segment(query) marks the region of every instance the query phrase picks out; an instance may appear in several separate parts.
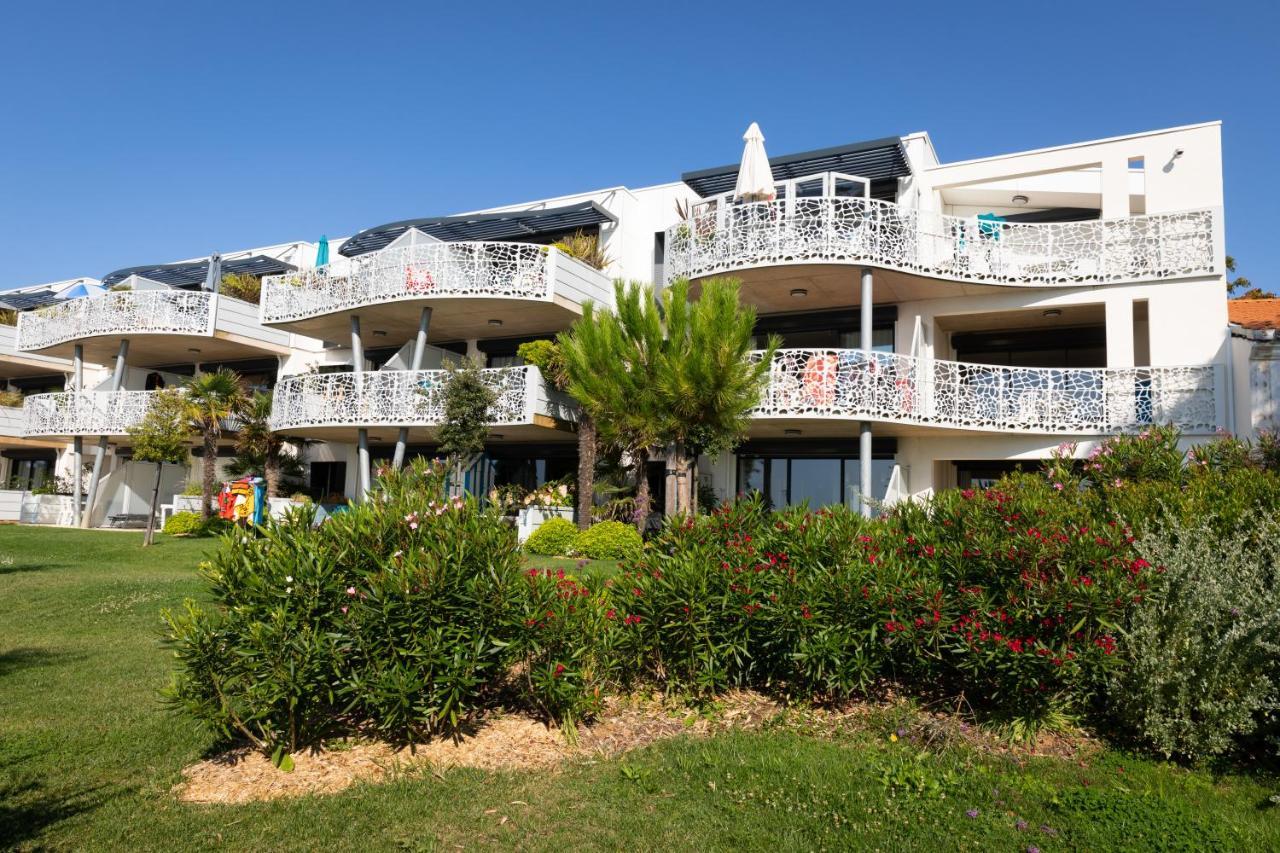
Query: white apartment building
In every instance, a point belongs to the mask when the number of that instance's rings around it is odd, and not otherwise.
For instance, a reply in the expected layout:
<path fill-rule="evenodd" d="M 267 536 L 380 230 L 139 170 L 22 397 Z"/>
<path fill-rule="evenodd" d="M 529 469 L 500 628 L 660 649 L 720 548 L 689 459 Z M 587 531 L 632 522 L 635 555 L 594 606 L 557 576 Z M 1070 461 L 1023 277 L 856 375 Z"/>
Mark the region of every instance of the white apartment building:
<path fill-rule="evenodd" d="M 940 163 L 928 134 L 916 133 L 771 158 L 773 200 L 744 202 L 733 195 L 739 165 L 693 170 L 672 183 L 637 189 L 620 187 L 480 211 L 374 225 L 334 244 L 331 261 L 316 267 L 317 244 L 301 243 L 222 256 L 264 276 L 258 307 L 203 289 L 209 259 L 111 273 L 102 284 L 130 283 L 132 290 L 22 306 L 15 335 L 0 325 L 0 383 L 31 391 L 19 415 L 0 416 L 0 451 L 12 464 L 39 453 L 72 471 L 76 436 L 90 462 L 104 445 L 103 484 L 87 517 L 96 524 L 135 500 L 125 429 L 144 412 L 148 389 L 224 363 L 275 389 L 273 427 L 308 442 L 303 451 L 313 495 L 358 497 L 379 462 L 434 451 L 442 363 L 463 354 L 483 359 L 499 398 L 486 451 L 472 466 L 472 488 L 513 481 L 532 486 L 576 471 L 575 406 L 515 356 L 518 345 L 566 329 L 588 301 L 610 307 L 614 277 L 655 282 L 733 276 L 758 314 L 758 334 L 782 337 L 762 403 L 746 442 L 733 454 L 699 463 L 703 484 L 722 497 L 758 489 L 775 505 L 894 500 L 987 481 L 1016 466 L 1035 464 L 1064 442 L 1076 442 L 1081 455 L 1104 436 L 1173 422 L 1190 443 L 1253 424 L 1247 373 L 1233 363 L 1224 274 L 1220 125 L 1215 122 L 962 162 Z M 610 263 L 599 271 L 551 245 L 578 230 L 597 235 Z M 651 478 L 661 486 L 666 465 L 657 462 Z M 0 294 L 20 300 L 40 288 Z"/>

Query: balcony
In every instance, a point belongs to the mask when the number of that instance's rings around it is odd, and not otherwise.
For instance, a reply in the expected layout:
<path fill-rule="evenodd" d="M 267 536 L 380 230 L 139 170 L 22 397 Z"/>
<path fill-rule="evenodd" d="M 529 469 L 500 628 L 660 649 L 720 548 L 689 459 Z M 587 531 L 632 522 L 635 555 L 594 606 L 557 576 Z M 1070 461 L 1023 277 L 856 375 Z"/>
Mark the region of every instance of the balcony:
<path fill-rule="evenodd" d="M 414 441 L 427 440 L 429 430 L 443 421 L 443 393 L 447 373 L 441 370 L 411 371 L 383 371 L 299 375 L 283 380 L 275 387 L 271 426 L 274 430 L 313 437 L 349 441 L 351 428 L 366 427 L 374 439 L 391 439 L 399 427 L 415 428 Z M 572 399 L 550 387 L 535 367 L 523 366 L 483 370 L 484 381 L 499 394 L 490 411 L 489 421 L 509 438 L 545 436 L 545 429 L 561 427 L 577 418 Z"/>
<path fill-rule="evenodd" d="M 409 306 L 434 307 L 431 338 L 461 339 L 493 335 L 492 319 L 501 321 L 504 336 L 558 331 L 575 318 L 586 300 L 612 306 L 612 284 L 605 274 L 551 247 L 521 243 L 493 242 L 420 243 L 387 249 L 354 258 L 346 275 L 336 275 L 323 268 L 263 278 L 260 322 L 329 340 L 341 340 L 349 331 L 347 315 L 358 312 L 366 329 L 381 331 L 390 343 L 411 339 L 417 327 L 417 313 Z"/>
<path fill-rule="evenodd" d="M 929 277 L 989 285 L 1046 287 L 1162 280 L 1191 276 L 1221 274 L 1219 213 L 1212 209 L 1105 220 L 1052 223 L 1015 223 L 958 217 L 908 208 L 874 199 L 846 197 L 805 197 L 744 204 L 711 203 L 667 231 L 666 276 L 696 278 L 746 269 L 784 265 L 869 265 Z"/>
<path fill-rule="evenodd" d="M 288 334 L 258 326 L 255 306 L 240 300 L 204 291 L 159 289 L 111 292 L 95 297 L 74 299 L 19 314 L 16 345 L 19 351 L 71 357 L 75 343 L 83 345 L 87 360 L 108 365 L 114 359 L 120 339 L 130 339 L 129 363 L 141 366 L 186 361 L 215 361 L 258 356 L 265 352 L 288 353 Z"/>
<path fill-rule="evenodd" d="M 767 390 L 754 416 L 759 419 L 825 420 L 830 419 L 863 420 L 963 430 L 1043 434 L 1111 434 L 1137 431 L 1154 424 L 1173 424 L 1187 434 L 1212 434 L 1225 420 L 1225 409 L 1220 390 L 1224 386 L 1219 366 L 1107 368 L 1100 369 L 1003 367 L 917 358 L 905 355 L 835 349 L 778 350 L 771 365 Z"/>
<path fill-rule="evenodd" d="M 130 427 L 139 423 L 145 415 L 154 392 L 146 391 L 88 391 L 39 394 L 26 397 L 23 403 L 23 434 L 27 436 L 126 435 Z"/>
<path fill-rule="evenodd" d="M 21 408 L 10 406 L 0 406 L 0 439 L 21 437 L 23 433 L 23 414 Z"/>

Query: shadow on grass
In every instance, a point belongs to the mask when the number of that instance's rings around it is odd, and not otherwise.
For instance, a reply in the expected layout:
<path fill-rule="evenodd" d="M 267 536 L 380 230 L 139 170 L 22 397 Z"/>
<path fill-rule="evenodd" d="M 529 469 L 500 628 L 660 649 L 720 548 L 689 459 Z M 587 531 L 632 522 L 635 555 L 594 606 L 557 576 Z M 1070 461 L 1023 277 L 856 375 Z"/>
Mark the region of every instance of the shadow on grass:
<path fill-rule="evenodd" d="M 0 677 L 4 677 L 19 670 L 52 665 L 56 663 L 63 663 L 78 657 L 68 653 L 33 647 L 19 647 L 0 653 Z"/>
<path fill-rule="evenodd" d="M 22 573 L 54 570 L 68 568 L 72 568 L 71 564 L 50 562 L 44 563 L 30 563 L 14 561 L 8 564 L 0 561 L 0 576 Z"/>
<path fill-rule="evenodd" d="M 0 848 L 13 849 L 22 843 L 36 838 L 46 829 L 64 820 L 99 808 L 118 794 L 104 786 L 93 786 L 62 792 L 52 792 L 40 780 L 0 780 Z"/>

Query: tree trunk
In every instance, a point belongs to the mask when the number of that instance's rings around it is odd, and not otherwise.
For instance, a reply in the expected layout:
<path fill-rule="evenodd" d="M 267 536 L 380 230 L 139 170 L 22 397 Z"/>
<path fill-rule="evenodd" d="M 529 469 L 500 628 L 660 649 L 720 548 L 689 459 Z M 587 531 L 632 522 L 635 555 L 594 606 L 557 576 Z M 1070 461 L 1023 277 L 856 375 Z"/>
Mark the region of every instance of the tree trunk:
<path fill-rule="evenodd" d="M 278 453 L 268 452 L 263 463 L 267 497 L 280 497 L 281 462 Z"/>
<path fill-rule="evenodd" d="M 580 416 L 578 435 L 577 507 L 579 528 L 584 531 L 591 525 L 594 502 L 594 472 L 597 454 L 597 433 L 594 420 L 584 412 Z"/>
<path fill-rule="evenodd" d="M 215 430 L 206 428 L 203 435 L 203 459 L 202 518 L 207 521 L 211 516 L 211 506 L 215 492 L 216 472 L 217 434 Z"/>
<path fill-rule="evenodd" d="M 161 484 L 163 463 L 157 462 L 156 474 L 153 488 L 153 492 L 150 505 L 150 511 L 144 541 L 144 547 L 152 545 L 155 526 L 155 520 L 159 499 L 159 493 Z"/>
<path fill-rule="evenodd" d="M 649 460 L 649 453 L 647 448 L 634 452 L 633 468 L 636 479 L 636 499 L 635 522 L 637 529 L 642 535 L 645 531 L 650 510 L 650 492 L 647 474 L 647 464 Z"/>

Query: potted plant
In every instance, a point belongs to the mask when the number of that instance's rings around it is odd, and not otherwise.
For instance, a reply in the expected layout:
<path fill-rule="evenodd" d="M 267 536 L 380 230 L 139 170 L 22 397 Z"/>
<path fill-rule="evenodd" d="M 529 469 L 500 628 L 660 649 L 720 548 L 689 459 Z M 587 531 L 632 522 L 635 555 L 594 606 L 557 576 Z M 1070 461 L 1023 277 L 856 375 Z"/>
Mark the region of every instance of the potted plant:
<path fill-rule="evenodd" d="M 197 481 L 191 481 L 186 484 L 182 492 L 173 498 L 173 512 L 193 512 L 197 513 L 201 512 L 202 484 Z"/>
<path fill-rule="evenodd" d="M 545 521 L 552 518 L 562 518 L 572 522 L 574 518 L 574 493 L 569 483 L 563 480 L 549 482 L 529 492 L 521 499 L 517 520 L 517 528 L 520 540 L 524 540 Z"/>

